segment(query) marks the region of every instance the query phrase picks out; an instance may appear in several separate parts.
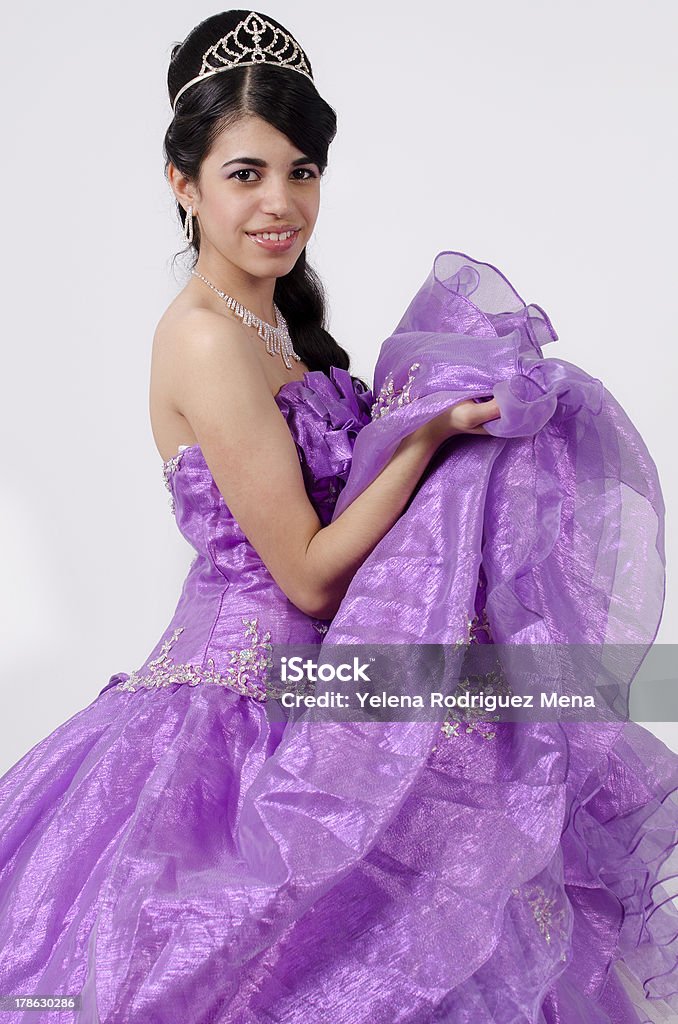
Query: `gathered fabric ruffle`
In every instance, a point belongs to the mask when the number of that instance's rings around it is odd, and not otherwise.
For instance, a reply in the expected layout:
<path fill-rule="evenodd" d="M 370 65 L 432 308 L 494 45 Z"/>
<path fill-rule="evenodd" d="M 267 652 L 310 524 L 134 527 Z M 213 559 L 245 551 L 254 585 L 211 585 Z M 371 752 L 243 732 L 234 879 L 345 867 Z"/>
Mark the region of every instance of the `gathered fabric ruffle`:
<path fill-rule="evenodd" d="M 341 368 L 331 366 L 329 376 L 320 370 L 307 372 L 302 381 L 288 382 L 277 395 L 277 404 L 288 424 L 296 445 L 306 488 L 324 526 L 331 520 L 337 498 L 348 478 L 356 439 L 360 431 L 371 420 L 372 393 L 362 381 Z"/>

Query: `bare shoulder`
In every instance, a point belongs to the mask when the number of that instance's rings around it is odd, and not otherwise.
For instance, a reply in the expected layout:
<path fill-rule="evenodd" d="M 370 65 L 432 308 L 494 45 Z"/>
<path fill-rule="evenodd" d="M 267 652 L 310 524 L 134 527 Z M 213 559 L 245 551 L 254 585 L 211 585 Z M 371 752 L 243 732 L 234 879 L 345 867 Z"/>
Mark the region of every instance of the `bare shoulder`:
<path fill-rule="evenodd" d="M 247 347 L 242 326 L 237 322 L 206 308 L 191 306 L 188 307 L 169 308 L 163 315 L 157 325 L 153 339 L 153 357 L 154 363 L 170 368 L 190 362 L 191 356 L 213 347 L 227 348 L 237 359 L 237 351 Z"/>
<path fill-rule="evenodd" d="M 155 378 L 156 397 L 164 402 L 168 393 L 172 396 L 174 418 L 161 419 L 168 406 L 158 406 L 154 429 L 159 452 L 174 455 L 179 444 L 198 445 L 215 484 L 232 516 L 285 595 L 308 615 L 316 615 L 319 604 L 317 581 L 309 578 L 305 559 L 308 545 L 322 525 L 307 493 L 295 441 L 276 403 L 259 350 L 245 329 L 214 312 L 190 308 L 163 318 L 154 337 Z M 281 496 L 285 498 L 285 517 L 279 515 Z"/>
<path fill-rule="evenodd" d="M 188 379 L 195 381 L 205 374 L 219 373 L 225 386 L 229 381 L 240 384 L 264 380 L 260 362 L 253 351 L 242 325 L 238 322 L 206 308 L 192 306 L 169 308 L 158 323 L 153 338 L 151 372 L 151 389 L 165 405 L 178 409 Z"/>
<path fill-rule="evenodd" d="M 204 308 L 173 303 L 158 323 L 153 338 L 150 379 L 149 403 L 152 429 L 158 450 L 163 458 L 175 453 L 179 444 L 191 445 L 199 442 L 196 432 L 196 409 L 218 385 L 218 398 L 212 400 L 224 408 L 240 404 L 248 393 L 258 407 L 271 393 L 259 360 L 239 322 Z"/>

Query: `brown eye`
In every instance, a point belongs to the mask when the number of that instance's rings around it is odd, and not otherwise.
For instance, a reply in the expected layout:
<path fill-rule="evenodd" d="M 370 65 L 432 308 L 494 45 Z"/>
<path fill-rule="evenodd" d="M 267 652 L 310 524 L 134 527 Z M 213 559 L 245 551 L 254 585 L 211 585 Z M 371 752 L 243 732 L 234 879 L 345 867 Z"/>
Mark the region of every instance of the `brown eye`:
<path fill-rule="evenodd" d="M 238 175 L 245 174 L 254 173 L 251 168 L 242 168 L 230 175 L 229 177 L 234 178 Z M 239 178 L 236 180 L 243 181 L 248 181 L 252 179 L 247 179 Z"/>

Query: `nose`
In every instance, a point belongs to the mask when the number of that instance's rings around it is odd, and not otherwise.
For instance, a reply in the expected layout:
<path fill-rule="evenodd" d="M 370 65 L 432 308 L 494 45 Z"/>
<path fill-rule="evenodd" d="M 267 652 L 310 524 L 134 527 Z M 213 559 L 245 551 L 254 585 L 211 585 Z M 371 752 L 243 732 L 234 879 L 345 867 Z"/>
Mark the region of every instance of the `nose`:
<path fill-rule="evenodd" d="M 293 183 L 287 181 L 287 179 L 273 175 L 269 175 L 262 197 L 262 211 L 268 213 L 275 214 L 280 220 L 283 216 L 289 215 L 292 205 L 290 191 Z"/>

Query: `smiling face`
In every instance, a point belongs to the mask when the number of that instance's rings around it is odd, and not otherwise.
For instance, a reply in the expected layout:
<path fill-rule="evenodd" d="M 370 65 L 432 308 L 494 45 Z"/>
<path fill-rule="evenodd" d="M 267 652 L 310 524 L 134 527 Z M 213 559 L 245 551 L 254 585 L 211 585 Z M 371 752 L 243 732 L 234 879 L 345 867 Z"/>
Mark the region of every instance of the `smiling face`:
<path fill-rule="evenodd" d="M 186 209 L 191 205 L 200 225 L 200 264 L 205 266 L 240 272 L 255 278 L 275 278 L 287 274 L 293 267 L 312 234 L 319 211 L 320 173 L 318 165 L 294 146 L 288 137 L 259 117 L 248 116 L 220 133 L 202 164 L 198 189 L 188 184 L 174 168 L 170 168 L 172 186 Z M 284 237 L 291 230 L 292 236 L 266 240 L 263 232 L 281 232 Z"/>

